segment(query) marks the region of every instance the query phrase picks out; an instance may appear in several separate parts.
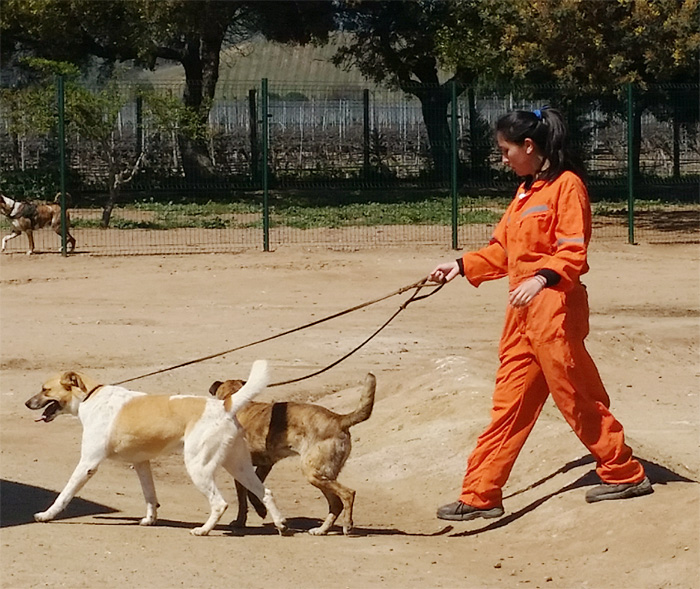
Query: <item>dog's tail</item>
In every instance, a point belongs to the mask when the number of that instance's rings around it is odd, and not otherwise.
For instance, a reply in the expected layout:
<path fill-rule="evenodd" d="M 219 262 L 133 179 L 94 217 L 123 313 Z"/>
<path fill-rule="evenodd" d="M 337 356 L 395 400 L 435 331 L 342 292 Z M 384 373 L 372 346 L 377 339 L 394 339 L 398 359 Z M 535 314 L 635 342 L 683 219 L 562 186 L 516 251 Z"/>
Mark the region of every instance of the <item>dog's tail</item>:
<path fill-rule="evenodd" d="M 67 207 L 70 207 L 72 204 L 72 198 L 70 194 L 71 193 L 65 192 L 65 202 Z M 61 192 L 59 191 L 56 195 L 53 202 L 56 204 L 60 205 L 61 203 Z"/>
<path fill-rule="evenodd" d="M 249 404 L 253 399 L 257 395 L 265 389 L 269 383 L 268 366 L 267 361 L 263 360 L 258 360 L 254 362 L 247 380 L 243 387 L 234 394 L 225 400 L 225 406 L 228 412 L 233 415 Z"/>
<path fill-rule="evenodd" d="M 364 382 L 364 389 L 361 396 L 359 404 L 356 410 L 348 414 L 339 416 L 339 423 L 341 428 L 345 429 L 362 422 L 368 419 L 371 415 L 373 409 L 376 386 L 376 378 L 373 373 L 368 373 Z"/>

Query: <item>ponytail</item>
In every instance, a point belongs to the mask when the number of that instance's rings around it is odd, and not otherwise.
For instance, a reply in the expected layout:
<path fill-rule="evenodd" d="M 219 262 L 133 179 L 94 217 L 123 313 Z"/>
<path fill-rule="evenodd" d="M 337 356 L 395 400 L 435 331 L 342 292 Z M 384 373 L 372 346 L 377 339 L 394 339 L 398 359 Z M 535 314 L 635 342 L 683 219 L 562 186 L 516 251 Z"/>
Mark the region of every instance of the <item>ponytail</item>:
<path fill-rule="evenodd" d="M 572 171 L 583 179 L 585 175 L 583 167 L 570 149 L 568 131 L 562 115 L 558 109 L 546 107 L 532 111 L 516 110 L 500 117 L 496 124 L 496 130 L 505 140 L 515 144 L 522 145 L 527 138 L 531 139 L 548 161 L 548 167 L 540 173 L 538 177 L 549 181 L 554 180 L 564 171 Z"/>

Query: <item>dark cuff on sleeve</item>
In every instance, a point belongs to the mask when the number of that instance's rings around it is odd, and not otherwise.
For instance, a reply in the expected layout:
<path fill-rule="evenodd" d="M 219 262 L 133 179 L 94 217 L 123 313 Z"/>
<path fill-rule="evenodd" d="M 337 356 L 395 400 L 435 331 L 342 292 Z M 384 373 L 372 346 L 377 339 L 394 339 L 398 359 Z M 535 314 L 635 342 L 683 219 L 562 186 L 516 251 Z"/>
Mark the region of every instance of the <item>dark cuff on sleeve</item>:
<path fill-rule="evenodd" d="M 546 287 L 550 287 L 554 286 L 560 282 L 561 277 L 558 273 L 553 270 L 544 268 L 546 269 L 537 270 L 536 275 L 543 276 L 546 280 Z"/>
<path fill-rule="evenodd" d="M 462 258 L 458 258 L 456 261 L 458 265 L 460 275 L 463 276 L 465 276 L 465 272 L 464 265 Z"/>

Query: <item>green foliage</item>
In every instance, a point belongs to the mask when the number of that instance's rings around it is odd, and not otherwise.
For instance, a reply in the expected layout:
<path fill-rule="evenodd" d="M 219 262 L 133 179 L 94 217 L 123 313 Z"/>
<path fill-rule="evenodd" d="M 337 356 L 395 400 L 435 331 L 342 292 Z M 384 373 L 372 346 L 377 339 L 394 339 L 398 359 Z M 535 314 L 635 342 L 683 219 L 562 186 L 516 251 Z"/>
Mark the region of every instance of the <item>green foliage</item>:
<path fill-rule="evenodd" d="M 697 79 L 700 44 L 700 3 L 696 0 L 651 0 L 587 2 L 572 0 L 512 0 L 508 2 L 477 1 L 454 3 L 453 21 L 444 26 L 440 34 L 440 48 L 445 59 L 455 67 L 479 63 L 482 73 L 493 79 L 507 79 L 536 84 L 554 82 L 569 89 L 573 96 L 603 89 L 612 92 L 630 81 L 641 87 L 651 83 L 693 81 Z"/>
<path fill-rule="evenodd" d="M 70 79 L 75 79 L 79 77 L 80 71 L 78 67 L 74 64 L 69 62 L 53 60 L 39 57 L 26 57 L 19 60 L 30 69 L 34 70 L 42 75 L 47 79 L 53 76 L 59 75 L 63 75 Z"/>
<path fill-rule="evenodd" d="M 18 171 L 3 171 L 0 177 L 0 190 L 10 196 L 22 199 L 37 200 L 51 200 L 55 197 L 59 183 L 59 175 L 56 166 L 45 169 Z"/>
<path fill-rule="evenodd" d="M 31 86 L 20 90 L 10 89 L 0 89 L 0 99 L 3 105 L 3 117 L 10 133 L 19 136 L 26 136 L 34 133 L 41 134 L 47 133 L 55 127 L 56 119 L 56 111 L 55 107 L 56 97 L 56 92 L 54 87 L 47 85 Z"/>
<path fill-rule="evenodd" d="M 441 225 L 446 226 L 451 224 L 451 202 L 448 196 L 413 202 L 389 203 L 355 203 L 333 206 L 304 206 L 296 204 L 279 204 L 271 208 L 271 225 L 302 229 L 392 225 Z M 180 228 L 197 228 L 212 229 L 262 227 L 262 211 L 259 205 L 247 203 L 231 203 L 215 202 L 178 204 L 143 201 L 132 206 L 115 209 L 111 224 L 115 229 L 143 229 L 162 230 Z M 459 224 L 496 223 L 503 211 L 502 203 L 490 202 L 486 205 L 483 200 L 465 197 L 459 199 Z M 99 221 L 75 218 L 73 224 L 80 228 L 99 228 Z"/>
<path fill-rule="evenodd" d="M 162 132 L 169 133 L 180 133 L 193 139 L 207 137 L 208 129 L 197 109 L 184 105 L 179 97 L 175 96 L 170 92 L 159 92 L 152 88 L 142 87 L 139 92 L 145 107 L 145 116 L 150 117 L 151 122 L 155 128 Z"/>
<path fill-rule="evenodd" d="M 96 91 L 91 91 L 76 84 L 69 84 L 66 88 L 66 117 L 70 128 L 87 139 L 93 139 L 103 144 L 104 151 L 99 154 L 102 159 L 108 159 L 108 149 L 105 144 L 115 131 L 117 118 L 127 99 L 120 87 L 115 83 L 109 83 L 104 89 Z"/>

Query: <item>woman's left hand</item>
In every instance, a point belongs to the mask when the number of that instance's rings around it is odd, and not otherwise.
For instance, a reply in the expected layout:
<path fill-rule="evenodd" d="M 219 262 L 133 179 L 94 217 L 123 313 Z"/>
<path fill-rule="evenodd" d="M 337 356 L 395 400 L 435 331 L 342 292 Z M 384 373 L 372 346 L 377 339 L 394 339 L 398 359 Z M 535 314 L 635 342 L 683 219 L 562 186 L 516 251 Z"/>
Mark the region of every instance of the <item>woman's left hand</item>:
<path fill-rule="evenodd" d="M 523 307 L 528 305 L 546 286 L 546 279 L 542 276 L 538 275 L 524 281 L 509 293 L 509 304 L 515 307 Z"/>

